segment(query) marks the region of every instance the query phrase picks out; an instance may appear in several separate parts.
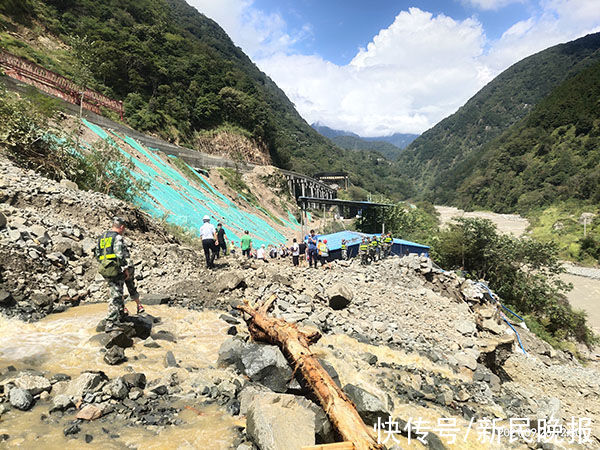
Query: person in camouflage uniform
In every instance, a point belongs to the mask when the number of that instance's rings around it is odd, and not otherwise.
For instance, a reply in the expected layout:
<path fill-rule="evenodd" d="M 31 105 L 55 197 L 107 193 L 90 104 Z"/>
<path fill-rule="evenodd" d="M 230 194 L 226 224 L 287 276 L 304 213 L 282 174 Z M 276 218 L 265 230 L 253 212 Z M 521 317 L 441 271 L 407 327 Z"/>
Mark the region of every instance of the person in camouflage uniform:
<path fill-rule="evenodd" d="M 137 313 L 144 313 L 144 308 L 140 301 L 140 297 L 135 285 L 134 276 L 134 267 L 130 255 L 129 250 L 123 239 L 123 234 L 125 230 L 125 221 L 117 216 L 113 221 L 112 229 L 102 234 L 99 238 L 96 253 L 98 259 L 101 264 L 103 260 L 115 260 L 118 267 L 117 273 L 113 276 L 109 276 L 103 275 L 108 284 L 110 291 L 110 297 L 108 309 L 108 314 L 106 318 L 106 331 L 118 329 L 118 325 L 127 314 L 124 304 L 124 285 L 126 285 L 131 299 L 135 301 L 137 305 Z"/>

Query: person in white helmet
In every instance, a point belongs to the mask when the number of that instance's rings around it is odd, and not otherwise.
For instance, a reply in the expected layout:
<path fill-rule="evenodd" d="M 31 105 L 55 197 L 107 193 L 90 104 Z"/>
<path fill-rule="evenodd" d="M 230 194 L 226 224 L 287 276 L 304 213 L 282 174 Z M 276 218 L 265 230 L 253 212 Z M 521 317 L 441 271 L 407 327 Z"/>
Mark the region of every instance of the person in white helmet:
<path fill-rule="evenodd" d="M 216 247 L 218 244 L 217 233 L 215 228 L 210 222 L 210 218 L 207 214 L 203 218 L 203 225 L 201 226 L 199 231 L 201 236 L 203 249 L 205 254 L 206 262 L 206 267 L 210 269 L 214 269 L 214 261 L 216 254 Z"/>

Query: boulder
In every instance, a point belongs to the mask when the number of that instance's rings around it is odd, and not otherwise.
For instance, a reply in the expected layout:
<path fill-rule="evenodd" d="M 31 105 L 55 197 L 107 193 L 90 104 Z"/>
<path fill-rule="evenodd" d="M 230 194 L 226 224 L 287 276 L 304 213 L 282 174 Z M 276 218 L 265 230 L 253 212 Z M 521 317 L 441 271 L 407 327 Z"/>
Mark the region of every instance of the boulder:
<path fill-rule="evenodd" d="M 95 372 L 84 372 L 77 378 L 69 382 L 66 388 L 62 394 L 76 398 L 80 398 L 89 393 L 93 393 L 99 391 L 103 386 L 107 379 L 106 375 L 100 371 Z"/>
<path fill-rule="evenodd" d="M 262 450 L 285 450 L 298 449 L 315 444 L 315 415 L 313 411 L 300 404 L 297 397 L 285 394 L 264 394 L 254 398 L 248 408 L 246 424 L 246 433 L 255 444 Z"/>
<path fill-rule="evenodd" d="M 18 388 L 26 390 L 32 395 L 35 396 L 40 394 L 43 392 L 51 392 L 52 386 L 49 380 L 42 376 L 24 373 L 10 381 Z"/>
<path fill-rule="evenodd" d="M 214 291 L 217 292 L 231 291 L 240 288 L 246 287 L 245 279 L 242 273 L 238 272 L 228 272 L 220 275 L 217 279 L 214 284 Z"/>
<path fill-rule="evenodd" d="M 260 383 L 274 391 L 283 393 L 287 390 L 287 386 L 292 376 L 292 371 L 280 349 L 275 346 L 253 343 L 247 345 L 246 349 L 241 358 L 245 374 L 252 380 Z"/>
<path fill-rule="evenodd" d="M 32 225 L 28 230 L 29 234 L 37 239 L 40 244 L 44 245 L 50 242 L 50 238 L 47 231 L 43 226 L 39 225 Z"/>
<path fill-rule="evenodd" d="M 337 372 L 333 366 L 325 360 L 321 359 L 317 359 L 323 368 L 331 377 L 336 385 L 341 388 L 341 384 L 338 373 Z"/>
<path fill-rule="evenodd" d="M 73 190 L 77 190 L 79 189 L 77 184 L 74 182 L 67 179 L 62 179 L 59 184 L 64 187 Z"/>
<path fill-rule="evenodd" d="M 353 294 L 347 286 L 341 283 L 337 283 L 326 290 L 326 294 L 329 300 L 329 305 L 332 309 L 337 310 L 343 309 L 349 305 L 353 298 Z"/>
<path fill-rule="evenodd" d="M 461 320 L 457 322 L 456 321 L 455 327 L 458 332 L 466 336 L 470 336 L 474 334 L 476 331 L 476 324 L 473 322 L 469 320 Z"/>
<path fill-rule="evenodd" d="M 162 340 L 170 342 L 176 342 L 176 339 L 174 335 L 170 332 L 164 330 L 160 330 L 156 333 L 152 333 L 151 336 L 154 340 Z"/>
<path fill-rule="evenodd" d="M 354 403 L 360 416 L 367 425 L 372 425 L 378 422 L 378 417 L 381 417 L 382 422 L 387 421 L 391 413 L 391 412 L 379 398 L 359 387 L 351 384 L 348 384 L 344 386 L 343 390 Z"/>
<path fill-rule="evenodd" d="M 159 293 L 156 293 L 152 294 L 147 294 L 143 296 L 142 302 L 146 305 L 157 305 L 166 304 L 168 303 L 170 299 L 170 295 L 169 294 Z"/>
<path fill-rule="evenodd" d="M 103 358 L 106 363 L 110 365 L 116 365 L 121 363 L 127 360 L 125 356 L 123 348 L 117 346 L 113 346 L 107 350 Z"/>
<path fill-rule="evenodd" d="M 141 373 L 130 373 L 122 376 L 122 380 L 131 388 L 136 387 L 142 389 L 146 388 L 146 378 L 145 374 Z"/>
<path fill-rule="evenodd" d="M 77 242 L 71 239 L 67 238 L 58 238 L 54 240 L 53 251 L 59 253 L 63 255 L 67 258 L 72 259 L 83 256 L 83 249 L 81 245 Z"/>
<path fill-rule="evenodd" d="M 98 419 L 102 416 L 102 410 L 96 406 L 91 404 L 86 404 L 88 405 L 83 406 L 81 410 L 77 413 L 75 418 L 81 420 L 85 420 L 90 421 Z"/>
<path fill-rule="evenodd" d="M 477 359 L 473 355 L 466 352 L 459 352 L 454 355 L 455 359 L 457 360 L 459 367 L 465 367 L 471 370 L 475 371 L 477 368 Z"/>
<path fill-rule="evenodd" d="M 91 337 L 89 340 L 90 343 L 93 343 L 105 348 L 109 349 L 113 347 L 128 348 L 133 347 L 133 341 L 129 334 L 129 331 L 115 331 L 108 333 L 101 333 Z"/>
<path fill-rule="evenodd" d="M 121 400 L 127 397 L 129 393 L 129 388 L 126 382 L 121 378 L 115 378 L 105 385 L 102 391 L 107 394 L 116 399 Z"/>
<path fill-rule="evenodd" d="M 53 399 L 53 405 L 49 412 L 59 411 L 63 411 L 69 408 L 74 405 L 73 398 L 68 395 L 61 394 L 57 395 Z"/>
<path fill-rule="evenodd" d="M 246 346 L 247 345 L 243 339 L 239 337 L 232 337 L 223 342 L 219 350 L 217 363 L 219 367 L 235 366 L 240 371 L 244 371 L 244 366 L 242 362 L 242 356 L 245 352 Z"/>
<path fill-rule="evenodd" d="M 52 305 L 54 300 L 51 296 L 44 292 L 37 290 L 31 294 L 30 298 L 33 304 L 40 308 L 43 308 Z"/>
<path fill-rule="evenodd" d="M 10 292 L 4 290 L 0 290 L 0 306 L 3 307 L 8 307 L 12 306 L 16 303 Z"/>
<path fill-rule="evenodd" d="M 489 331 L 495 334 L 499 334 L 499 335 L 504 333 L 504 328 L 495 320 L 491 318 L 482 321 L 481 328 L 484 330 Z"/>
<path fill-rule="evenodd" d="M 0 229 L 4 229 L 6 227 L 7 223 L 7 218 L 5 214 L 1 212 L 0 213 Z"/>
<path fill-rule="evenodd" d="M 127 316 L 124 320 L 127 324 L 132 326 L 134 330 L 134 337 L 137 337 L 141 339 L 146 339 L 150 337 L 153 324 L 152 320 L 148 317 L 137 315 L 132 316 Z"/>
<path fill-rule="evenodd" d="M 177 361 L 172 351 L 167 351 L 164 358 L 164 366 L 168 368 L 169 367 L 178 367 Z"/>
<path fill-rule="evenodd" d="M 13 407 L 23 411 L 27 411 L 33 406 L 34 402 L 33 396 L 30 392 L 25 389 L 19 388 L 12 388 L 9 393 L 9 402 Z"/>

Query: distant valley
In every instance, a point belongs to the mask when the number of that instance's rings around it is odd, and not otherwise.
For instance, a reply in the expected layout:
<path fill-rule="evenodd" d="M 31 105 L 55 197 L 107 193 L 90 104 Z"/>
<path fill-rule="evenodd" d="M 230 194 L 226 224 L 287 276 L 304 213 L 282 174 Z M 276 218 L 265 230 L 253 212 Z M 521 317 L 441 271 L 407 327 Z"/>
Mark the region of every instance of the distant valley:
<path fill-rule="evenodd" d="M 344 130 L 339 130 L 328 127 L 317 122 L 311 125 L 313 129 L 329 139 L 338 146 L 348 150 L 362 150 L 379 152 L 389 160 L 396 160 L 399 155 L 410 143 L 416 139 L 419 135 L 415 134 L 410 134 L 396 133 L 388 136 L 366 137 L 362 137 L 355 133 Z"/>

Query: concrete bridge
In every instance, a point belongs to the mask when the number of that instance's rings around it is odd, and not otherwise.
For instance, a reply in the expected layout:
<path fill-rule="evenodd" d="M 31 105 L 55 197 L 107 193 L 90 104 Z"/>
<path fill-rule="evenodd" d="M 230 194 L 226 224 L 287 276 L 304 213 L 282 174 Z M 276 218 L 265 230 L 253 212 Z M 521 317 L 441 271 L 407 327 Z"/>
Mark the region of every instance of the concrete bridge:
<path fill-rule="evenodd" d="M 337 198 L 337 191 L 328 185 L 308 176 L 294 172 L 280 169 L 281 172 L 287 180 L 290 193 L 297 201 L 301 197 L 305 197 L 331 200 Z M 317 203 L 310 202 L 308 206 L 314 210 L 318 207 Z"/>

